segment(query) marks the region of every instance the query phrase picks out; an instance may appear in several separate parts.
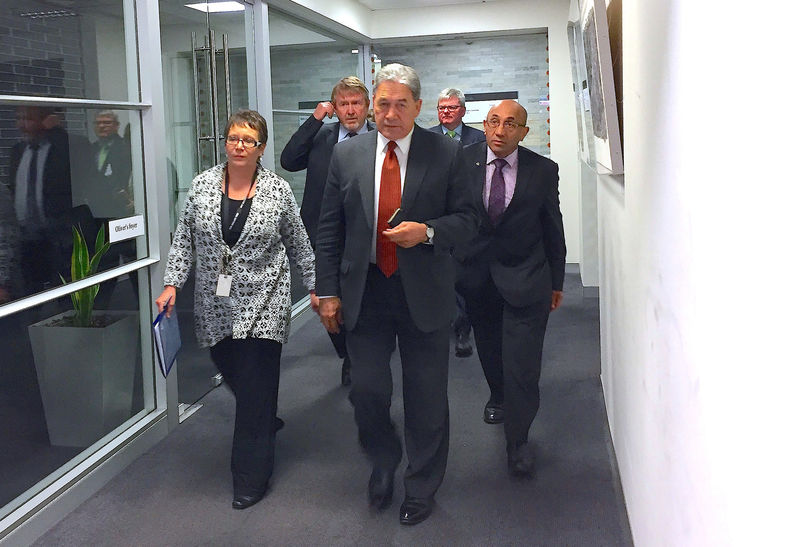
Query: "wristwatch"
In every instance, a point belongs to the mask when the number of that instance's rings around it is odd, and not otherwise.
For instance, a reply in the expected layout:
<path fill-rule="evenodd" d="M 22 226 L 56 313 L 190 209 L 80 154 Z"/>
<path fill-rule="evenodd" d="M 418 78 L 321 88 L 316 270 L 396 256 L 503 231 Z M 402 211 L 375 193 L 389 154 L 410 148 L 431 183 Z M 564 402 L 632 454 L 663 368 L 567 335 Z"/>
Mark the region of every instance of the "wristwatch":
<path fill-rule="evenodd" d="M 434 230 L 433 226 L 426 224 L 426 235 L 427 239 L 426 243 L 432 243 L 432 240 L 434 236 Z"/>

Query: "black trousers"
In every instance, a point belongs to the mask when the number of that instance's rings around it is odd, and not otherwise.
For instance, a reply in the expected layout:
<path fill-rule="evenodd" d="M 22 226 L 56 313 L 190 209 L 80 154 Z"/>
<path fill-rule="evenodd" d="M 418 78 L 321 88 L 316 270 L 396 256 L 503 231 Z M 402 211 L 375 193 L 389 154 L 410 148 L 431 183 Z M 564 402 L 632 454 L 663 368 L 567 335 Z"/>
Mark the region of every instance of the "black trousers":
<path fill-rule="evenodd" d="M 466 305 L 463 298 L 459 293 L 456 296 L 457 311 L 456 316 L 453 322 L 453 330 L 457 340 L 463 339 L 468 340 L 469 335 L 471 328 L 469 317 L 466 311 Z"/>
<path fill-rule="evenodd" d="M 416 328 L 410 316 L 400 278 L 397 274 L 388 279 L 374 266 L 370 265 L 360 314 L 355 328 L 347 333 L 347 346 L 351 361 L 352 384 L 350 398 L 353 405 L 361 445 L 374 466 L 393 469 L 402 459 L 402 444 L 389 415 L 393 388 L 390 358 L 398 344 L 402 365 L 405 442 L 408 464 L 404 477 L 406 495 L 414 497 L 433 497 L 443 479 L 447 461 L 449 441 L 449 411 L 447 395 L 447 381 L 449 350 L 449 325 L 428 334 Z"/>
<path fill-rule="evenodd" d="M 504 404 L 505 413 L 504 428 L 507 442 L 527 441 L 530 427 L 538 411 L 540 401 L 539 384 L 544 336 L 550 311 L 550 300 L 544 300 L 525 307 L 515 307 L 504 301 L 493 282 L 489 281 L 480 291 L 465 295 L 468 314 L 472 323 L 476 348 L 491 393 L 490 400 Z"/>
<path fill-rule="evenodd" d="M 274 468 L 275 436 L 274 426 L 277 403 L 282 345 L 276 341 L 256 338 L 236 339 L 227 337 L 210 348 L 212 359 L 235 396 L 236 404 L 235 422 L 231 458 L 231 467 L 234 495 L 259 495 L 265 491 Z"/>
<path fill-rule="evenodd" d="M 342 328 L 339 333 L 328 333 L 332 343 L 339 358 L 344 359 L 348 356 L 345 337 L 345 332 Z"/>

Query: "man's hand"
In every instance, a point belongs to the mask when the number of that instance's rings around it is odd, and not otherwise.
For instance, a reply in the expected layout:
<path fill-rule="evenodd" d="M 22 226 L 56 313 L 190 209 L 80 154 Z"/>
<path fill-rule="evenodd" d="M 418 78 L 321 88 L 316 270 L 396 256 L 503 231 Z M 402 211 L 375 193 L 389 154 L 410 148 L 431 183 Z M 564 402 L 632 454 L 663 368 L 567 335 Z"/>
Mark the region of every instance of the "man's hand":
<path fill-rule="evenodd" d="M 409 248 L 423 242 L 427 241 L 427 226 L 423 223 L 404 221 L 394 228 L 383 231 L 382 234 L 399 246 L 405 248 Z"/>
<path fill-rule="evenodd" d="M 321 322 L 328 332 L 332 333 L 336 333 L 340 332 L 340 327 L 343 323 L 343 320 L 341 306 L 341 300 L 337 297 L 326 297 L 319 299 L 319 314 Z"/>
<path fill-rule="evenodd" d="M 313 113 L 313 115 L 317 120 L 322 121 L 325 117 L 332 118 L 334 114 L 334 109 L 332 103 L 328 101 L 319 102 Z"/>
<path fill-rule="evenodd" d="M 551 311 L 555 310 L 561 305 L 563 298 L 563 291 L 553 291 L 551 299 Z"/>

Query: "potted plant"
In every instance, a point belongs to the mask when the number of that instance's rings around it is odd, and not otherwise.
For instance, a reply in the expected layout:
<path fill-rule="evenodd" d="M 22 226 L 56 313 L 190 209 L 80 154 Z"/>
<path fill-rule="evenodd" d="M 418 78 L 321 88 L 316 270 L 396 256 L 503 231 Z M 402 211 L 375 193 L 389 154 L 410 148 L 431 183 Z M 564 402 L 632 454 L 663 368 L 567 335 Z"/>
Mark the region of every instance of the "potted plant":
<path fill-rule="evenodd" d="M 28 329 L 51 445 L 87 447 L 130 417 L 135 368 L 139 343 L 138 320 L 136 312 L 120 312 L 92 309 L 100 286 L 96 284 L 71 293 L 73 309 L 28 326 Z M 94 274 L 102 257 L 110 248 L 103 229 L 98 230 L 93 254 L 89 254 L 88 246 L 81 230 L 72 226 L 73 244 L 70 270 L 71 280 L 62 279 L 65 283 L 78 281 Z"/>

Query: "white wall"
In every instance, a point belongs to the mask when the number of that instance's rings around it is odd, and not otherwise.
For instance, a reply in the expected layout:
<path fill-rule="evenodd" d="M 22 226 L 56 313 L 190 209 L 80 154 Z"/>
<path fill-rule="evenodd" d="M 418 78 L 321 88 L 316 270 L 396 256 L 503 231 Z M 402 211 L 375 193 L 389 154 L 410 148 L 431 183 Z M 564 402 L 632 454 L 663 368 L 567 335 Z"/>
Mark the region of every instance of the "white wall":
<path fill-rule="evenodd" d="M 798 242 L 797 110 L 785 79 L 787 67 L 797 65 L 790 55 L 799 10 L 794 3 L 771 9 L 769 2 L 743 9 L 687 0 L 624 0 L 624 32 L 625 176 L 597 178 L 601 315 L 602 375 L 610 423 L 636 545 L 797 545 L 796 521 L 798 473 L 796 388 L 800 358 L 796 352 L 798 293 L 793 281 Z"/>
<path fill-rule="evenodd" d="M 321 0 L 300 0 L 294 3 L 309 8 L 375 40 L 403 37 L 438 36 L 478 32 L 507 32 L 528 29 L 548 29 L 550 45 L 551 158 L 559 164 L 561 181 L 560 186 L 561 207 L 564 218 L 568 262 L 578 262 L 580 258 L 580 203 L 579 198 L 580 174 L 576 151 L 577 138 L 569 55 L 566 28 L 570 0 L 499 0 L 484 4 L 469 4 L 454 6 L 369 11 L 353 0 L 338 2 L 325 2 Z"/>

